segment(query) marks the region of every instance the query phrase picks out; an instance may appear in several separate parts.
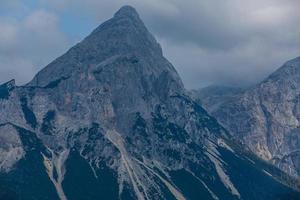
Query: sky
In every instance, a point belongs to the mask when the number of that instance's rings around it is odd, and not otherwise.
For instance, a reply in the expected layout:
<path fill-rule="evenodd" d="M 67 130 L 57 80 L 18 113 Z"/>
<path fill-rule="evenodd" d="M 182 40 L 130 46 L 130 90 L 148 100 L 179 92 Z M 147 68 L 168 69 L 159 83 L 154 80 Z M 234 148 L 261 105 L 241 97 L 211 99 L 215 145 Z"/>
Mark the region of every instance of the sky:
<path fill-rule="evenodd" d="M 131 5 L 136 8 L 147 27 L 155 36 L 162 46 L 165 57 L 171 61 L 183 80 L 185 86 L 189 89 L 194 89 L 212 85 L 227 85 L 241 87 L 252 85 L 262 80 L 288 60 L 300 56 L 300 0 L 250 0 L 246 1 L 234 0 L 101 0 L 0 0 L 0 84 L 14 78 L 19 85 L 29 82 L 38 71 L 80 41 L 99 25 L 111 17 L 122 5 Z"/>

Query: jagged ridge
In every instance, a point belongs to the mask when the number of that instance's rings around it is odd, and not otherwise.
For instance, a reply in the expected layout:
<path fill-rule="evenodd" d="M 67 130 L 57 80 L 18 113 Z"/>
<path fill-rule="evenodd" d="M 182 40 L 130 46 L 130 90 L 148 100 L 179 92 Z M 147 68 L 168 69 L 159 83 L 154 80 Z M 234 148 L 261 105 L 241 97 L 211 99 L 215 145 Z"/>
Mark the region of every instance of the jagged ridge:
<path fill-rule="evenodd" d="M 222 101 L 225 99 L 215 99 L 218 106 L 212 107 L 214 105 L 206 104 L 208 110 L 235 136 L 240 139 L 249 146 L 251 150 L 264 159 L 270 161 L 289 174 L 297 178 L 300 178 L 300 154 L 299 119 L 300 115 L 299 108 L 300 82 L 300 56 L 287 62 L 263 81 L 255 86 L 235 96 L 231 95 L 227 101 Z"/>
<path fill-rule="evenodd" d="M 0 101 L 1 114 L 0 123 L 10 124 L 14 134 L 21 139 L 17 146 L 24 152 L 24 156 L 16 159 L 7 172 L 1 173 L 0 182 L 12 190 L 15 196 L 27 199 L 59 199 L 63 200 L 88 199 L 198 199 L 202 197 L 206 199 L 297 199 L 299 193 L 277 181 L 284 174 L 242 151 L 240 147 L 232 143 L 226 130 L 200 106 L 188 96 L 178 75 L 174 68 L 163 56 L 159 45 L 148 31 L 133 8 L 127 6 L 120 9 L 112 19 L 102 24 L 85 39 L 36 75 L 32 82 L 22 87 L 17 87 L 9 92 L 9 97 Z M 0 143 L 1 149 L 5 149 L 5 145 L 13 145 L 17 140 Z M 1 128 L 0 135 L 11 134 Z M 0 163 L 6 163 L 3 158 Z"/>

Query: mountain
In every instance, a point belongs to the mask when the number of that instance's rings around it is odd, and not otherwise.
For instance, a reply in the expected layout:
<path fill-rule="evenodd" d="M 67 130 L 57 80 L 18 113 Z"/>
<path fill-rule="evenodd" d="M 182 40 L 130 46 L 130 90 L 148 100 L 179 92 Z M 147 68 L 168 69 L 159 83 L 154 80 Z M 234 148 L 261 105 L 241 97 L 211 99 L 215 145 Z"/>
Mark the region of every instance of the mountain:
<path fill-rule="evenodd" d="M 210 114 L 217 118 L 233 135 L 243 141 L 251 150 L 264 159 L 270 161 L 289 174 L 300 179 L 300 105 L 299 101 L 300 93 L 300 56 L 285 63 L 284 65 L 260 83 L 253 87 L 245 91 L 240 94 L 231 96 L 229 101 L 218 101 L 218 108 L 213 110 Z M 214 106 L 206 104 L 209 111 Z"/>
<path fill-rule="evenodd" d="M 148 31 L 134 8 L 125 5 L 112 18 L 98 27 L 85 39 L 39 72 L 29 84 L 19 87 L 12 81 L 0 86 L 0 199 L 74 200 L 117 199 L 129 200 L 159 199 L 176 200 L 195 199 L 218 199 L 222 200 L 241 199 L 296 199 L 300 199 L 299 184 L 276 168 L 259 159 L 233 140 L 225 129 L 199 105 L 189 97 L 175 69 L 164 57 L 160 46 Z"/>
<path fill-rule="evenodd" d="M 209 113 L 213 112 L 218 109 L 220 105 L 222 105 L 226 102 L 231 100 L 235 96 L 241 93 L 244 89 L 242 88 L 226 86 L 212 85 L 196 90 L 194 90 L 190 91 L 190 96 L 197 102 L 205 108 Z"/>

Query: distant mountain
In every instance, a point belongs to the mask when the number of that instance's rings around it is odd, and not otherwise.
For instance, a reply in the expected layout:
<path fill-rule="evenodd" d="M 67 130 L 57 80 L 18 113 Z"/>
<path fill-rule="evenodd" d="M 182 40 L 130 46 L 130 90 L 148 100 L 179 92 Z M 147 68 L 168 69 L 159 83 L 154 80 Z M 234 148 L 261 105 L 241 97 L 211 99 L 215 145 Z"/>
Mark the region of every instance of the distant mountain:
<path fill-rule="evenodd" d="M 212 85 L 200 89 L 198 90 L 194 90 L 190 91 L 190 96 L 197 102 L 205 108 L 209 113 L 213 112 L 226 102 L 231 100 L 235 96 L 241 93 L 244 89 L 242 88 L 226 86 Z"/>
<path fill-rule="evenodd" d="M 300 87 L 300 56 L 285 63 L 284 65 L 259 84 L 247 90 L 240 94 L 225 98 L 230 101 L 220 98 L 212 104 L 204 104 L 208 110 L 212 110 L 211 114 L 215 117 L 235 136 L 243 141 L 253 151 L 263 159 L 271 161 L 281 169 L 295 177 L 300 178 Z M 213 97 L 206 97 L 206 99 L 213 98 Z M 216 110 L 214 105 L 218 105 Z"/>
<path fill-rule="evenodd" d="M 0 199 L 73 200 L 119 199 L 130 200 L 159 199 L 176 200 L 193 199 L 217 199 L 221 200 L 242 199 L 248 200 L 285 199 L 300 199 L 300 193 L 295 190 L 297 185 L 289 176 L 258 158 L 233 141 L 227 131 L 199 105 L 189 97 L 175 69 L 163 56 L 160 46 L 144 25 L 134 8 L 125 5 L 116 13 L 113 18 L 102 24 L 81 42 L 39 72 L 29 84 L 19 87 L 12 81 L 0 86 Z"/>

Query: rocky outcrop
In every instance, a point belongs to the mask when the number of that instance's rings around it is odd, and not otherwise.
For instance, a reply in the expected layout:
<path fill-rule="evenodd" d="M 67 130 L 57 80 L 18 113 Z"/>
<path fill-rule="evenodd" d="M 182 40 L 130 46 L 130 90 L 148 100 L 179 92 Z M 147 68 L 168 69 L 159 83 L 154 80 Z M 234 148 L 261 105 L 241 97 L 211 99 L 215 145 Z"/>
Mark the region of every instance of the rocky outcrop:
<path fill-rule="evenodd" d="M 0 126 L 0 171 L 8 172 L 19 160 L 23 158 L 24 154 L 24 151 L 22 143 L 17 131 L 12 125 L 8 124 L 4 125 L 5 124 L 1 125 Z"/>
<path fill-rule="evenodd" d="M 134 8 L 125 5 L 111 19 L 101 25 L 88 37 L 39 72 L 29 84 L 10 90 L 7 98 L 0 100 L 0 124 L 9 124 L 11 131 L 5 132 L 0 130 L 0 134 L 13 134 L 15 139 L 4 143 L 11 145 L 7 152 L 14 152 L 16 148 L 24 149 L 22 155 L 6 163 L 6 170 L 1 172 L 0 184 L 7 186 L 18 199 L 59 199 L 63 200 L 90 199 L 198 199 L 202 197 L 206 199 L 298 199 L 299 193 L 286 185 L 292 183 L 284 173 L 261 161 L 231 141 L 226 130 L 200 106 L 188 96 L 178 75 L 174 68 L 163 56 L 160 46 L 144 25 Z M 9 154 L 3 151 L 3 159 Z"/>
<path fill-rule="evenodd" d="M 299 123 L 300 117 L 299 101 L 300 93 L 300 58 L 295 58 L 285 64 L 261 83 L 247 90 L 242 93 L 231 97 L 229 101 L 221 102 L 217 108 L 212 110 L 210 109 L 213 105 L 206 105 L 211 114 L 217 118 L 233 135 L 243 141 L 251 150 L 264 159 L 272 162 L 286 172 L 295 177 L 300 177 L 300 164 L 299 166 L 300 157 Z"/>

